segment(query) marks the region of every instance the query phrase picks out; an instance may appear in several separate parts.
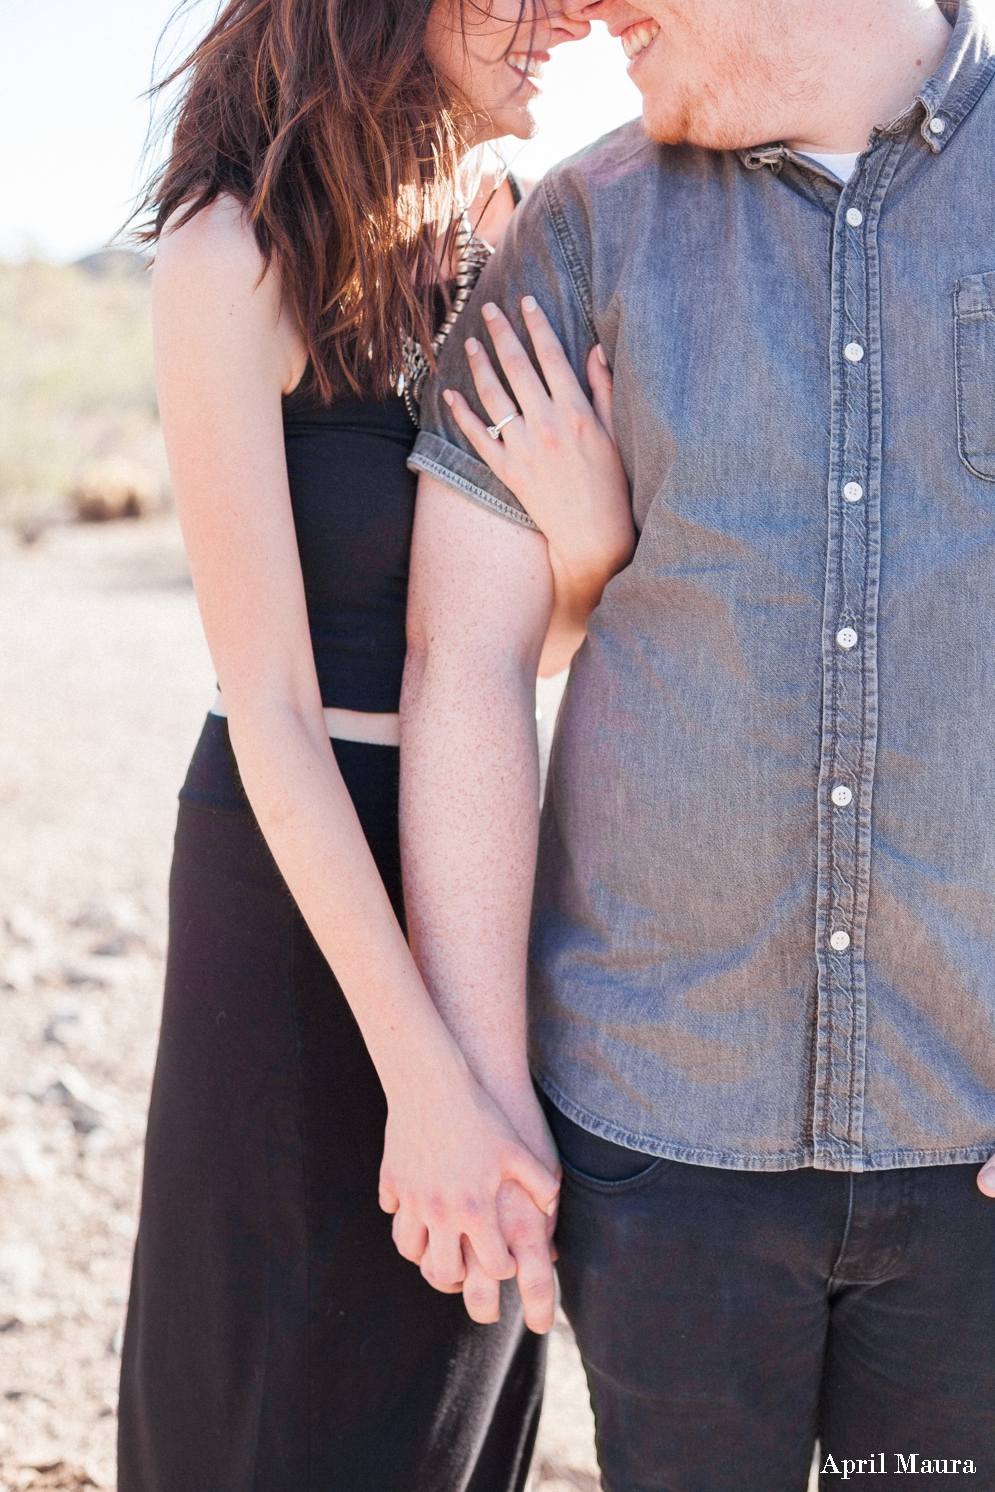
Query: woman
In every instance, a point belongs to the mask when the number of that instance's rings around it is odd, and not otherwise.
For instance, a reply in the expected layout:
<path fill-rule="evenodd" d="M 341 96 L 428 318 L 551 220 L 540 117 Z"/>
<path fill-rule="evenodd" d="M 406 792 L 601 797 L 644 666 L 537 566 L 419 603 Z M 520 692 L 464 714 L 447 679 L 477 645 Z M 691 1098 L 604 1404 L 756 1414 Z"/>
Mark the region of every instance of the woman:
<path fill-rule="evenodd" d="M 183 788 L 171 885 L 169 954 L 162 1030 L 149 1118 L 142 1212 L 122 1366 L 120 1492 L 406 1492 L 521 1488 L 527 1473 L 541 1390 L 541 1340 L 552 1318 L 549 1294 L 522 1313 L 509 1283 L 497 1324 L 471 1322 L 456 1292 L 473 1271 L 509 1281 L 518 1266 L 496 1226 L 498 1190 L 555 1213 L 558 1163 L 533 1094 L 506 1115 L 477 1083 L 426 992 L 404 940 L 397 834 L 397 719 L 414 480 L 404 467 L 416 430 L 395 387 L 406 356 L 410 388 L 453 301 L 439 281 L 465 282 L 473 254 L 457 206 L 469 151 L 491 136 L 531 134 L 532 77 L 552 47 L 589 29 L 557 13 L 524 17 L 514 0 L 484 10 L 449 0 L 231 0 L 188 63 L 170 159 L 154 190 L 156 379 L 176 498 L 222 702 L 208 718 Z M 419 1239 L 420 1272 L 397 1254 L 376 1192 L 382 1157 L 382 1200 Z M 477 196 L 480 231 L 495 239 L 514 206 L 507 187 Z M 595 389 L 607 399 L 607 373 L 594 370 Z"/>

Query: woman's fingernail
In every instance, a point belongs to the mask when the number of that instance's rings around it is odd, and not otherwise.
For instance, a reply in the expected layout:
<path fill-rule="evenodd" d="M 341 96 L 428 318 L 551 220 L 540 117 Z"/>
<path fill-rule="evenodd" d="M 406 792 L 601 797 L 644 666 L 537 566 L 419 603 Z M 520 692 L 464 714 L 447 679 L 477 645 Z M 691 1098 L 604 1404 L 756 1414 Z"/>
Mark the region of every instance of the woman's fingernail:
<path fill-rule="evenodd" d="M 556 1213 L 558 1202 L 558 1198 L 550 1202 L 546 1209 L 546 1216 L 552 1216 Z"/>
<path fill-rule="evenodd" d="M 477 340 L 471 337 L 466 340 L 465 345 L 465 349 L 468 355 L 475 355 L 479 349 L 479 344 Z"/>
<path fill-rule="evenodd" d="M 485 303 L 482 308 L 482 313 L 485 319 L 489 321 L 494 319 L 498 314 L 498 306 L 494 303 Z"/>
<path fill-rule="evenodd" d="M 534 312 L 537 308 L 537 301 L 532 295 L 526 295 L 522 301 L 523 310 L 528 313 Z"/>
<path fill-rule="evenodd" d="M 452 406 L 454 402 L 453 392 L 446 388 L 442 393 L 442 397 L 448 406 Z"/>
<path fill-rule="evenodd" d="M 607 367 L 608 363 L 607 356 L 603 347 L 601 344 L 597 344 L 596 351 L 598 359 L 602 366 Z"/>

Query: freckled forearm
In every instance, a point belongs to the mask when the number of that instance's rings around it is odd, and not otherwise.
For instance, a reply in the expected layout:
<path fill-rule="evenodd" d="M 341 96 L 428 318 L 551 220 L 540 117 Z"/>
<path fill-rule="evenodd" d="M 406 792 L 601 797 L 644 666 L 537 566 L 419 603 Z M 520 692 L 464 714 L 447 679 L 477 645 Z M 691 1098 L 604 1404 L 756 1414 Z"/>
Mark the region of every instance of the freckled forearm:
<path fill-rule="evenodd" d="M 403 736 L 401 819 L 406 901 L 412 947 L 433 999 L 476 1076 L 505 1108 L 530 1090 L 525 1045 L 525 973 L 538 824 L 538 767 L 534 717 L 534 674 L 528 665 L 489 672 L 478 665 L 474 671 L 473 708 L 467 708 L 466 672 L 455 660 L 449 665 L 409 667 L 402 710 Z"/>
<path fill-rule="evenodd" d="M 433 999 L 473 1071 L 537 1155 L 550 1146 L 529 1078 L 526 1050 L 525 982 L 538 829 L 538 756 L 535 721 L 535 678 L 552 607 L 553 588 L 544 538 L 491 515 L 424 476 L 420 480 L 412 549 L 407 659 L 401 705 L 401 837 L 408 925 L 413 949 Z"/>

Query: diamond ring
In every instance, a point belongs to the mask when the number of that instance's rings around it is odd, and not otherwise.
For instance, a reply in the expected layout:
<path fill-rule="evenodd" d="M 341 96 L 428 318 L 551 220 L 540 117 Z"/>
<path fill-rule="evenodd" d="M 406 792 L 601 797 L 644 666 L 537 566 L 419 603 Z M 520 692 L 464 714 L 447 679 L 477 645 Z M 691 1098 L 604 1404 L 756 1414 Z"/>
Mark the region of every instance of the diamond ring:
<path fill-rule="evenodd" d="M 502 429 L 519 416 L 519 411 L 516 410 L 509 414 L 497 423 L 487 427 L 487 432 L 492 439 L 496 441 L 500 438 Z"/>

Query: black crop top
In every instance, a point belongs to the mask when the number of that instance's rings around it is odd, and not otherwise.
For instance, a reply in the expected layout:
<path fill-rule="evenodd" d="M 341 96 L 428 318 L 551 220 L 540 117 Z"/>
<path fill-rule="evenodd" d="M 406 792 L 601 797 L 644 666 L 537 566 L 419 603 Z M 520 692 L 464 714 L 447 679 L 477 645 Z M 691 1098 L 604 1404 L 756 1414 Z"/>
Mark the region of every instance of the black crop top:
<path fill-rule="evenodd" d="M 406 466 L 417 432 L 402 398 L 395 396 L 383 401 L 342 400 L 326 407 L 309 392 L 309 368 L 297 389 L 283 398 L 283 421 L 289 483 L 317 673 L 323 706 L 378 713 L 397 712 L 406 650 L 406 604 L 416 479 Z M 522 200 L 522 189 L 516 178 L 507 176 L 514 206 Z M 436 311 L 440 321 L 448 303 L 440 293 Z"/>
<path fill-rule="evenodd" d="M 295 390 L 282 401 L 288 475 L 317 673 L 323 706 L 378 713 L 397 712 L 406 647 L 405 626 L 409 557 L 417 478 L 405 468 L 417 431 L 400 396 L 381 401 L 341 400 L 327 407 L 306 391 Z"/>

